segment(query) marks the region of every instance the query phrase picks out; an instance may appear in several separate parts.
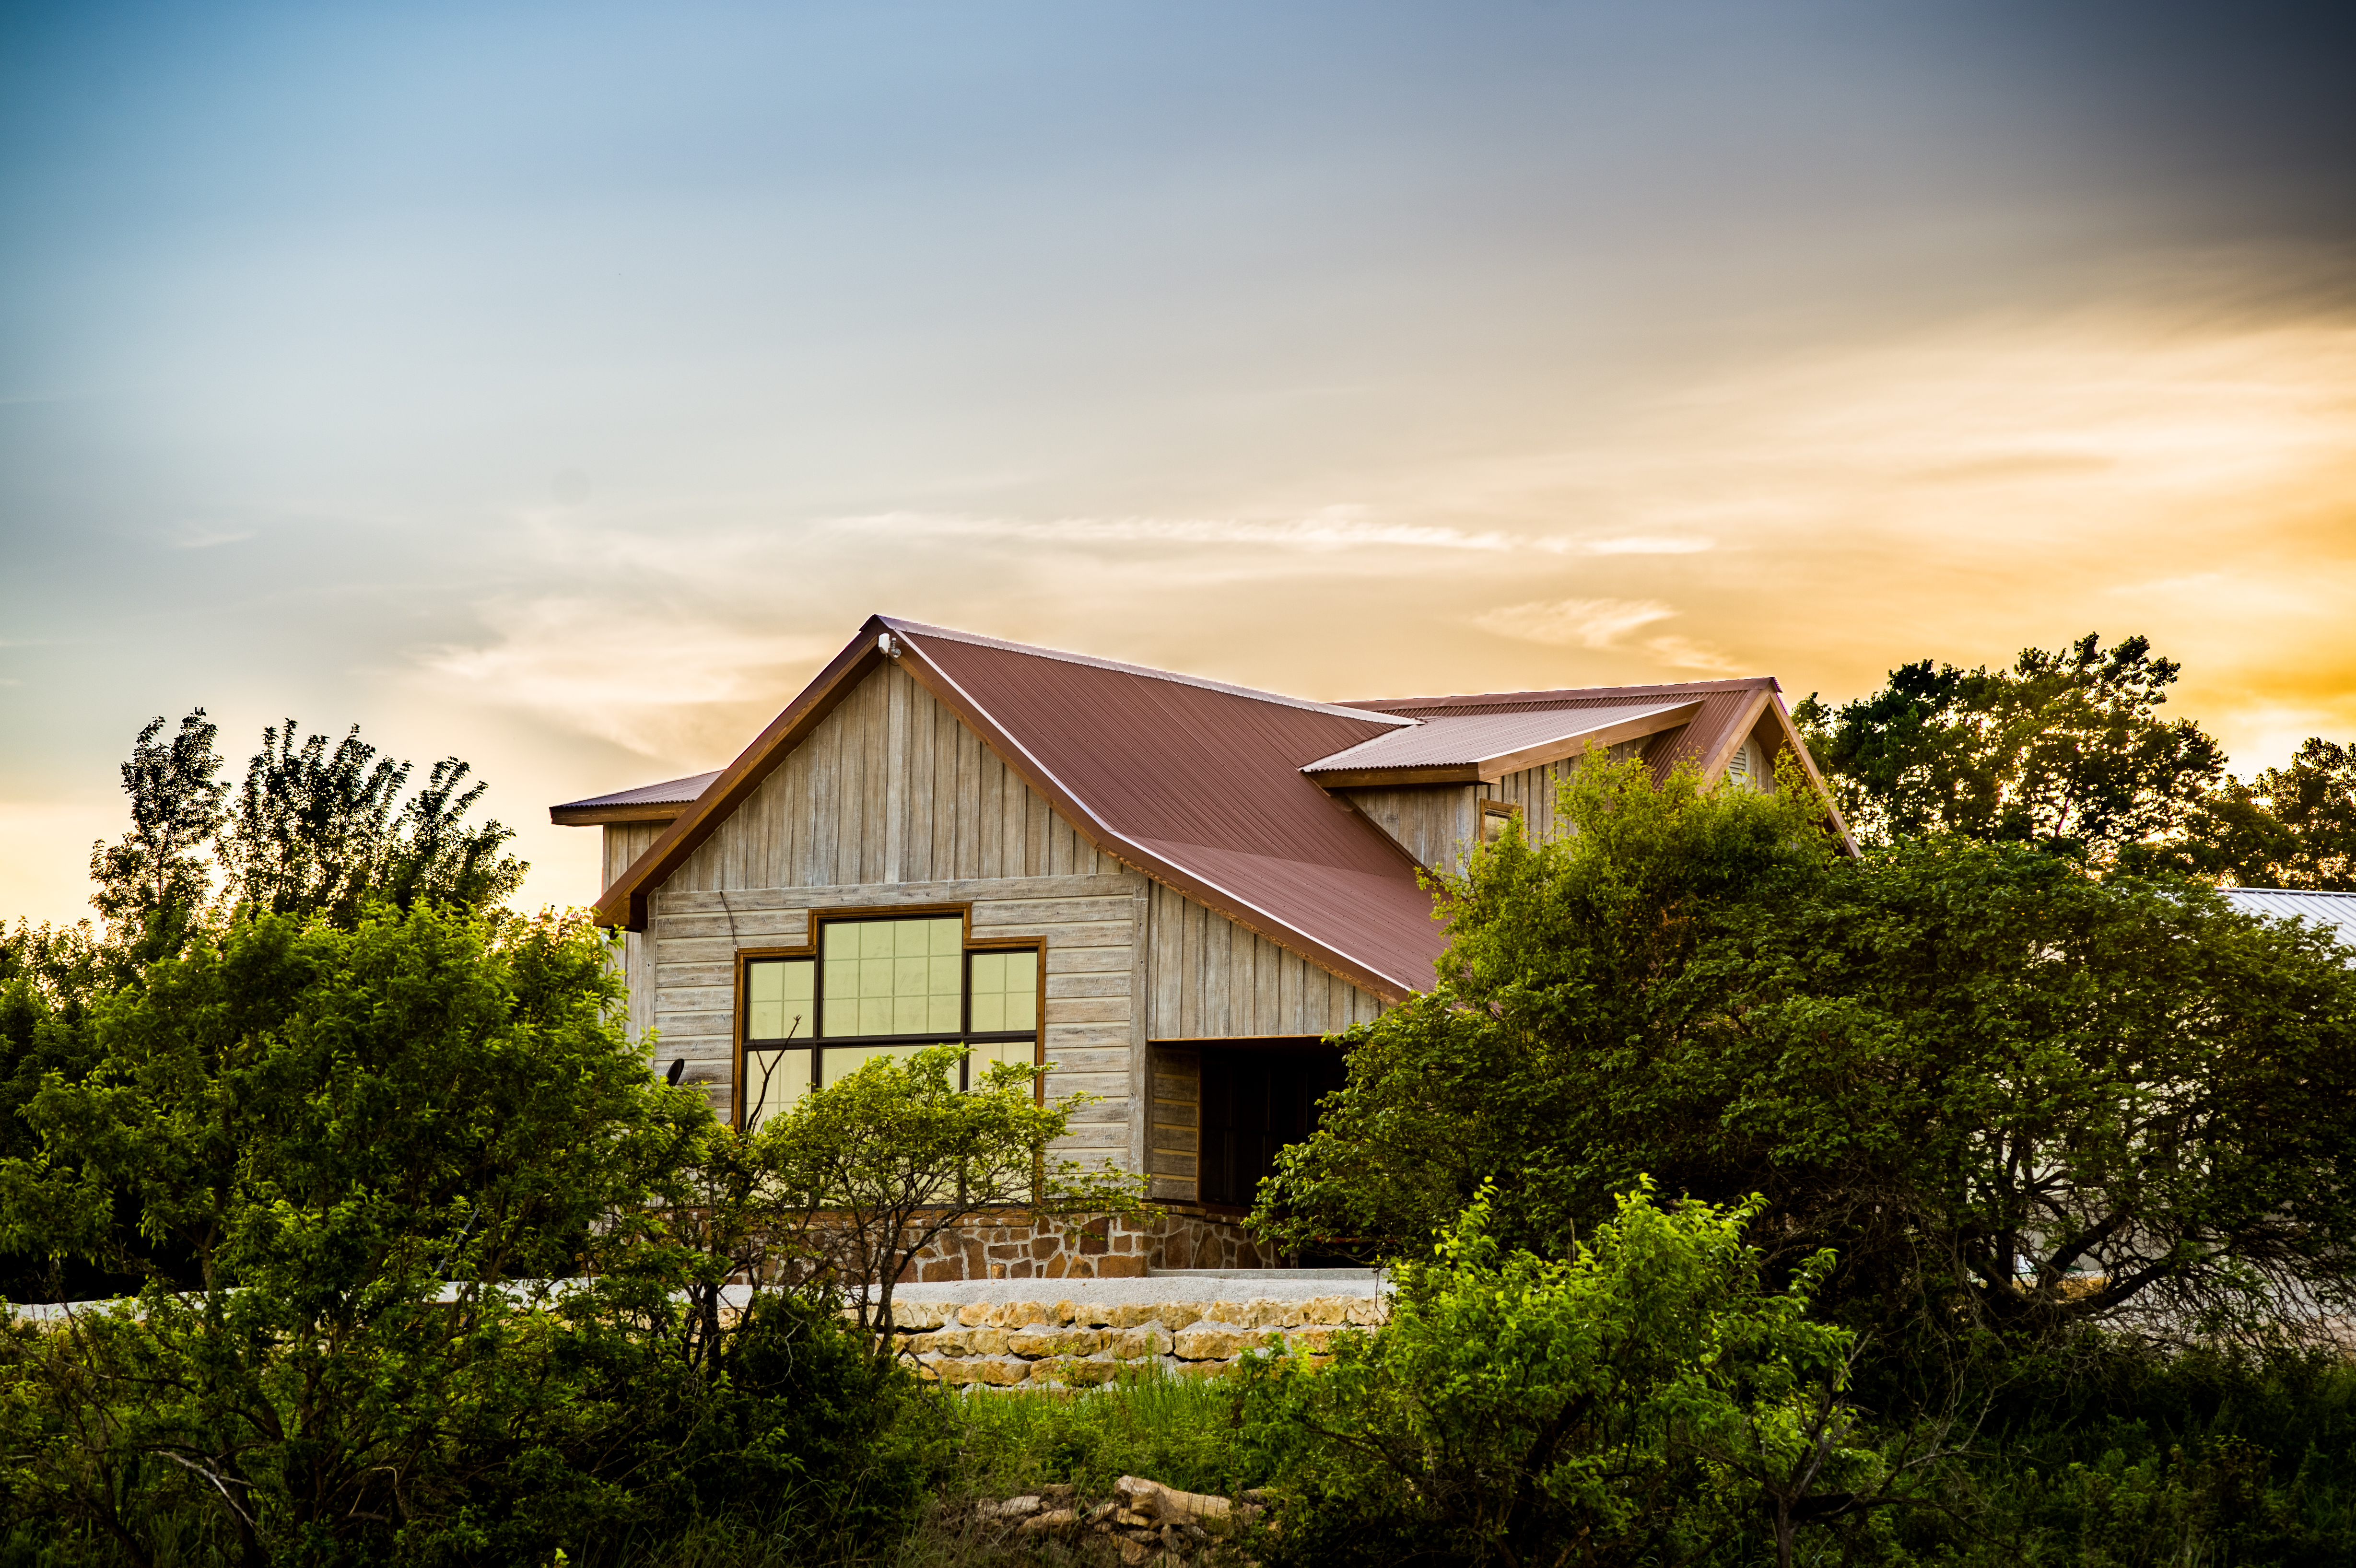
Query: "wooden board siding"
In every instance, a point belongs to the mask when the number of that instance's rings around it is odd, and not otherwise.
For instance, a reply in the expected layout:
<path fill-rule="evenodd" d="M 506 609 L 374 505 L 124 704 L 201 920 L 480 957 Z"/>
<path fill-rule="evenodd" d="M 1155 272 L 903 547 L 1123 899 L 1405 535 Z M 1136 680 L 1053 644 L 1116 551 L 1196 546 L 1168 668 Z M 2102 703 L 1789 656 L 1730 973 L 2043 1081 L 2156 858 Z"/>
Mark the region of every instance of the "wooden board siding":
<path fill-rule="evenodd" d="M 1483 786 L 1462 784 L 1383 788 L 1353 788 L 1340 792 L 1421 865 L 1433 869 L 1453 869 L 1461 858 L 1462 847 L 1473 839 L 1478 831 L 1478 801 L 1485 792 Z"/>
<path fill-rule="evenodd" d="M 654 1026 L 655 1000 L 653 950 L 646 933 L 624 932 L 624 979 L 628 988 L 626 1027 L 629 1039 L 643 1040 Z M 668 824 L 662 820 L 606 824 L 602 828 L 602 872 L 600 891 L 608 887 L 640 856 Z"/>
<path fill-rule="evenodd" d="M 1046 995 L 1044 1027 L 1050 1094 L 1085 1092 L 1103 1098 L 1074 1114 L 1070 1135 L 1055 1147 L 1075 1157 L 1104 1159 L 1134 1169 L 1133 1082 L 1142 1051 L 1132 1003 L 1139 875 L 1120 872 L 1099 876 L 980 880 L 836 887 L 660 891 L 654 899 L 648 933 L 655 949 L 657 1061 L 686 1061 L 685 1079 L 703 1085 L 722 1115 L 733 1114 L 735 954 L 745 949 L 801 945 L 809 941 L 809 911 L 969 903 L 975 939 L 1036 939 L 1042 947 Z"/>
<path fill-rule="evenodd" d="M 1313 1036 L 1334 1032 L 1372 1019 L 1382 1009 L 1379 999 L 1162 885 L 1152 884 L 1150 897 L 1147 1036 L 1157 1040 L 1194 1040 L 1258 1036 Z"/>
<path fill-rule="evenodd" d="M 933 881 L 1107 874 L 1117 870 L 969 730 L 898 666 L 886 665 L 866 677 L 662 885 L 669 891 L 906 884 Z"/>
<path fill-rule="evenodd" d="M 1198 1047 L 1155 1045 L 1149 1049 L 1150 1090 L 1145 1172 L 1149 1175 L 1149 1196 L 1155 1200 L 1194 1202 L 1198 1198 L 1201 1126 L 1201 1054 Z"/>
<path fill-rule="evenodd" d="M 648 848 L 668 825 L 668 821 L 644 821 L 606 824 L 602 828 L 602 872 L 600 892 L 610 887 Z"/>
<path fill-rule="evenodd" d="M 1339 791 L 1421 864 L 1437 871 L 1456 873 L 1478 836 L 1480 807 L 1486 801 L 1514 805 L 1522 815 L 1526 832 L 1535 841 L 1552 837 L 1559 829 L 1556 805 L 1558 787 L 1577 769 L 1582 758 L 1568 758 L 1504 775 L 1494 784 L 1387 788 L 1359 788 Z M 1616 759 L 1638 755 L 1653 741 L 1648 738 L 1609 747 L 1607 753 Z"/>

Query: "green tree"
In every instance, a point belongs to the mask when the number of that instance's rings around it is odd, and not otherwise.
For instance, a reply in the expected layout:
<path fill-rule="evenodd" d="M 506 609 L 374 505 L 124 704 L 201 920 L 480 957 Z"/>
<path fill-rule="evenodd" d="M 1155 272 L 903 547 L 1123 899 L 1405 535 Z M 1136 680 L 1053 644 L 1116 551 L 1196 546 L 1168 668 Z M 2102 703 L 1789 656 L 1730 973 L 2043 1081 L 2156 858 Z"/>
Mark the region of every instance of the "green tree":
<path fill-rule="evenodd" d="M 1253 1438 L 1269 1451 L 1285 1528 L 1270 1547 L 1286 1563 L 1591 1563 L 1692 1562 L 1764 1531 L 1785 1566 L 1800 1523 L 1879 1502 L 1892 1477 L 1877 1452 L 1858 1443 L 1843 1393 L 1854 1337 L 1807 1317 L 1810 1290 L 1830 1258 L 1811 1259 L 1781 1291 L 1762 1287 L 1758 1256 L 1745 1242 L 1756 1204 L 1719 1210 L 1695 1200 L 1658 1207 L 1642 1185 L 1558 1261 L 1501 1246 L 1488 1226 L 1485 1193 L 1443 1232 L 1429 1257 L 1401 1264 L 1390 1318 L 1379 1336 L 1345 1336 L 1320 1371 L 1286 1358 L 1253 1366 L 1244 1405 Z"/>
<path fill-rule="evenodd" d="M 2150 869 L 2177 869 L 2233 885 L 2308 891 L 2356 891 L 2356 749 L 2317 737 L 2305 741 L 2287 767 L 2263 770 L 2248 784 L 2230 778 L 2205 798 L 2179 841 L 2154 847 L 2140 863 Z"/>
<path fill-rule="evenodd" d="M 400 798 L 412 764 L 377 757 L 377 748 L 360 740 L 357 724 L 329 752 L 327 736 L 312 735 L 296 744 L 297 725 L 289 718 L 284 729 L 265 729 L 263 749 L 252 759 L 220 846 L 234 906 L 254 913 L 326 914 L 338 925 L 353 926 L 369 902 L 380 897 L 405 910 L 423 899 L 484 907 L 502 901 L 520 884 L 528 866 L 498 852 L 514 833 L 495 821 L 469 827 L 461 820 L 485 792 L 481 783 L 462 789 L 470 766 L 453 757 L 434 764 L 424 785 L 404 804 Z"/>
<path fill-rule="evenodd" d="M 1867 843 L 1938 833 L 2034 846 L 2104 867 L 2133 846 L 2172 841 L 2223 773 L 2223 752 L 2194 721 L 2158 717 L 2180 667 L 2152 656 L 2147 639 L 2135 635 L 2104 651 L 2092 633 L 2062 650 L 2024 649 L 2009 669 L 1964 668 L 1926 660 L 1893 668 L 1884 689 L 1833 709 L 1811 694 L 1794 712 L 1854 828 Z"/>
<path fill-rule="evenodd" d="M 610 1214 L 645 1203 L 706 1110 L 653 1079 L 615 1019 L 614 982 L 597 935 L 580 921 L 470 917 L 426 904 L 406 915 L 380 912 L 349 932 L 281 916 L 235 923 L 108 997 L 95 1012 L 102 1061 L 78 1083 L 51 1077 L 27 1110 L 39 1150 L 0 1162 L 0 1221 L 12 1249 L 79 1256 L 147 1277 L 137 1302 L 8 1339 L 8 1457 L 15 1490 L 139 1545 L 143 1499 L 214 1509 L 241 1561 L 334 1561 L 461 1507 L 485 1474 L 541 1445 L 571 1443 L 565 1338 L 545 1299 L 551 1283 L 595 1264 Z"/>
<path fill-rule="evenodd" d="M 1831 1285 L 1861 1315 L 1900 1303 L 1917 1329 L 1980 1325 L 2017 1340 L 2057 1342 L 2083 1324 L 2139 1328 L 2171 1341 L 2197 1334 L 2283 1335 L 2344 1308 L 2356 1278 L 2356 1189 L 2345 1159 L 2356 1141 L 2356 982 L 2344 950 L 2316 931 L 2250 918 L 2200 884 L 2094 879 L 2029 848 L 1949 839 L 1912 841 L 1827 870 L 1798 897 L 1730 906 L 1687 977 L 1696 1004 L 1657 1089 L 1680 1102 L 1686 1170 L 1730 1170 L 1768 1198 L 1767 1218 L 1793 1247 L 1839 1246 L 1843 1267 Z"/>
<path fill-rule="evenodd" d="M 1439 965 L 1439 986 L 1348 1033 L 1345 1088 L 1323 1105 L 1319 1131 L 1280 1152 L 1277 1174 L 1263 1185 L 1252 1224 L 1290 1250 L 1339 1247 L 1375 1256 L 1419 1251 L 1491 1180 L 1497 1185 L 1489 1221 L 1508 1244 L 1549 1252 L 1610 1212 L 1609 1200 L 1648 1168 L 1641 1155 L 1679 1106 L 1664 1090 L 1661 1055 L 1689 1004 L 1678 983 L 1723 904 L 1809 883 L 1833 854 L 1808 787 L 1795 779 L 1772 794 L 1709 788 L 1687 770 L 1655 787 L 1641 763 L 1590 755 L 1562 786 L 1558 810 L 1572 830 L 1534 844 L 1515 825 L 1444 888 L 1451 944 Z"/>
<path fill-rule="evenodd" d="M 945 1045 L 870 1061 L 845 1079 L 822 1086 L 758 1128 L 753 1137 L 755 1160 L 765 1176 L 764 1226 L 781 1244 L 778 1261 L 848 1289 L 862 1328 L 885 1331 L 878 1353 L 886 1353 L 894 1287 L 926 1250 L 985 1212 L 1019 1207 L 1037 1218 L 1141 1211 L 1142 1179 L 1108 1166 L 1050 1157 L 1051 1146 L 1067 1133 L 1072 1114 L 1096 1097 L 1078 1093 L 1046 1103 L 1038 1096 L 1039 1069 L 1007 1063 L 991 1064 L 972 1092 L 956 1087 L 961 1048 Z"/>
<path fill-rule="evenodd" d="M 219 731 L 200 707 L 184 717 L 169 742 L 157 741 L 166 720 L 159 715 L 144 727 L 121 771 L 123 792 L 130 797 L 132 828 L 115 845 L 93 844 L 90 872 L 99 889 L 91 901 L 108 923 L 115 944 L 133 965 L 177 949 L 211 891 L 211 872 L 200 853 L 224 822 L 227 784 L 217 777 L 221 761 L 215 744 Z"/>
<path fill-rule="evenodd" d="M 1649 1171 L 1671 1192 L 1723 1203 L 1762 1194 L 1758 1235 L 1774 1267 L 1837 1249 L 1826 1306 L 1894 1353 L 1944 1358 L 1981 1329 L 2009 1344 L 2052 1343 L 2087 1324 L 2139 1325 L 2157 1334 L 2292 1331 L 2299 1307 L 2327 1312 L 2348 1294 L 2356 1205 L 2344 1152 L 2356 1145 L 2356 974 L 2327 937 L 2242 915 L 2199 884 L 2103 880 L 2032 847 L 1912 839 L 1851 861 L 1804 838 L 1794 803 L 1652 784 L 1639 769 L 1589 766 L 1562 795 L 1569 834 L 1537 847 L 1512 838 L 1476 856 L 1453 894 L 1441 986 L 1353 1034 L 1345 1088 L 1264 1189 L 1253 1223 L 1295 1246 L 1341 1237 L 1394 1253 L 1415 1247 L 1485 1179 L 1496 1182 L 1495 1223 L 1514 1243 L 1553 1251 L 1610 1213 L 1612 1196 Z"/>

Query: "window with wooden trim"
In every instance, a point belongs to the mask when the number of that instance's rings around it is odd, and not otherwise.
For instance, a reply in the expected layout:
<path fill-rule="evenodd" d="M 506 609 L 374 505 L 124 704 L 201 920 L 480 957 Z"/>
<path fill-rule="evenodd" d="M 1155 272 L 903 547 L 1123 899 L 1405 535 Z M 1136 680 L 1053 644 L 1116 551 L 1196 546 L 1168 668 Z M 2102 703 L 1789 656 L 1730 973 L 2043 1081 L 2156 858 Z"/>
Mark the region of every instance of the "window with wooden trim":
<path fill-rule="evenodd" d="M 929 914 L 916 917 L 831 919 L 819 922 L 814 950 L 806 955 L 749 955 L 743 960 L 739 1114 L 748 1130 L 821 1085 L 848 1076 L 866 1061 L 947 1043 L 965 1043 L 960 1087 L 971 1088 L 991 1062 L 1032 1065 L 1037 1061 L 1040 1013 L 1040 955 L 1037 947 L 971 947 L 966 943 L 964 916 Z"/>
<path fill-rule="evenodd" d="M 1519 815 L 1519 808 L 1506 802 L 1485 801 L 1481 804 L 1481 839 L 1484 845 L 1496 843 L 1505 836 L 1506 828 Z"/>

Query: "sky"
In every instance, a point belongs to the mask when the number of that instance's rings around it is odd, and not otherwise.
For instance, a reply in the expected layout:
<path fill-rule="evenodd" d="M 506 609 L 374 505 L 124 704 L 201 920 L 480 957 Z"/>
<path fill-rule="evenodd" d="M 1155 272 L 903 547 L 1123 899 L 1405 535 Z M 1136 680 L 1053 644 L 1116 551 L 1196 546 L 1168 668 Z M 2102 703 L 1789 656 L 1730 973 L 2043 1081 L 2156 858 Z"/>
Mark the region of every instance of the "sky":
<path fill-rule="evenodd" d="M 2022 647 L 2141 633 L 2185 669 L 2171 707 L 2219 736 L 2245 776 L 2315 734 L 2356 741 L 2356 32 L 2348 6 L 2257 0 L 1586 0 L 801 5 L 80 1 L 0 6 L 0 916 L 81 917 L 91 843 L 126 826 L 116 769 L 143 722 L 205 706 L 238 773 L 268 723 L 362 735 L 402 758 L 466 757 L 533 869 L 522 901 L 572 906 L 595 895 L 595 831 L 549 826 L 548 805 L 723 765 L 875 611 L 1322 699 L 1771 673 L 1791 696 L 1858 697 L 1909 659 L 2004 664 Z"/>

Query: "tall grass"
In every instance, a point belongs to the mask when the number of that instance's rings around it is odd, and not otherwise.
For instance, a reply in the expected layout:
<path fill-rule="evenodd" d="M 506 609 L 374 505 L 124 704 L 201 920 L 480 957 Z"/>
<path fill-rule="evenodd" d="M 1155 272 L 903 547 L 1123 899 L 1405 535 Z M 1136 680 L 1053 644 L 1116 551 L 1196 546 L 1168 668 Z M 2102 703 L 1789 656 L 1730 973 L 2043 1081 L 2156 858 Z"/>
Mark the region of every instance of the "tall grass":
<path fill-rule="evenodd" d="M 1237 1397 L 1225 1379 L 1172 1375 L 1148 1367 L 1101 1388 L 1083 1390 L 1008 1390 L 948 1395 L 956 1436 L 956 1488 L 969 1496 L 1005 1496 L 1044 1484 L 1067 1483 L 1083 1494 L 1108 1494 L 1115 1478 L 1136 1473 L 1185 1490 L 1224 1492 L 1258 1484 L 1266 1477 L 1240 1473 L 1233 1437 L 1238 1423 Z"/>

